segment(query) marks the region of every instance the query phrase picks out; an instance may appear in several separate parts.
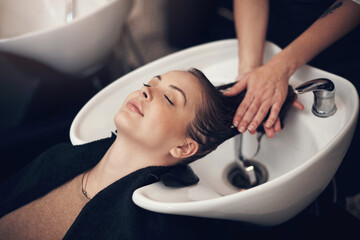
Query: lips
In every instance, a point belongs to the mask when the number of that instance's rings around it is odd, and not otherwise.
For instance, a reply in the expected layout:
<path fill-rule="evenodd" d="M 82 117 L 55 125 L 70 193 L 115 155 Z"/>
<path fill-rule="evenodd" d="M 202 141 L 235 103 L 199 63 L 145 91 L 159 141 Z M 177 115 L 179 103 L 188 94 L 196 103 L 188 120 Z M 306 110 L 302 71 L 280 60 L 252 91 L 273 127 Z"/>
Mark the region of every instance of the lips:
<path fill-rule="evenodd" d="M 128 101 L 128 103 L 126 105 L 127 108 L 132 111 L 137 113 L 143 117 L 144 116 L 140 103 L 133 99 L 133 100 Z"/>

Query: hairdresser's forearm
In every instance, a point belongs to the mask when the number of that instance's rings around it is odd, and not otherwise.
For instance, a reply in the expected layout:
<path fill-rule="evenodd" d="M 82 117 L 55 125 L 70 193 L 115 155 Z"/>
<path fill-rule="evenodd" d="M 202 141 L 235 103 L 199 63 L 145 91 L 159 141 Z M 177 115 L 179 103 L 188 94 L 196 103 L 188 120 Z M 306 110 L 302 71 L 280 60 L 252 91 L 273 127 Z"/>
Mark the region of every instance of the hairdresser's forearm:
<path fill-rule="evenodd" d="M 322 51 L 352 30 L 360 23 L 360 6 L 354 2 L 347 0 L 349 1 L 337 1 L 328 9 L 332 12 L 327 11 L 311 26 L 302 34 L 278 54 L 273 57 L 269 62 L 270 65 L 282 67 L 284 72 L 290 77 L 297 69 L 308 62 Z"/>
<path fill-rule="evenodd" d="M 256 67 L 262 65 L 264 43 L 265 41 L 266 32 L 268 20 L 268 13 L 269 9 L 268 5 L 268 0 L 234 0 L 234 11 L 236 32 L 238 41 L 238 46 L 239 52 L 238 51 L 239 62 L 239 73 L 243 73 L 251 70 Z"/>

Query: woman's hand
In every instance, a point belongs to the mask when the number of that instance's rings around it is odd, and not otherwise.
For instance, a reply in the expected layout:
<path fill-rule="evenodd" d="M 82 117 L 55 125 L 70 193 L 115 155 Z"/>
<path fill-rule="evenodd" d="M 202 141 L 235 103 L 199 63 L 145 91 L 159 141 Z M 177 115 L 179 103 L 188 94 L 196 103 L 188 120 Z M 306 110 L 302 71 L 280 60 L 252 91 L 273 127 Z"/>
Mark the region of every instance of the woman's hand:
<path fill-rule="evenodd" d="M 288 79 L 298 68 L 305 64 L 322 51 L 352 30 L 360 23 L 360 9 L 359 4 L 352 1 L 342 1 L 338 0 L 317 20 L 305 31 L 285 48 L 277 54 L 265 65 L 258 67 L 239 77 L 239 82 L 235 85 L 225 94 L 230 96 L 235 95 L 247 88 L 247 92 L 243 101 L 238 108 L 234 118 L 234 124 L 241 133 L 248 129 L 250 133 L 254 133 L 270 109 L 270 114 L 264 125 L 264 129 L 269 137 L 273 137 L 275 132 L 280 132 L 280 123 L 278 119 L 278 114 L 283 104 L 287 94 Z M 251 1 L 245 1 L 235 0 L 234 4 L 235 22 L 238 41 L 239 57 L 239 63 L 247 65 L 249 61 L 252 65 L 262 63 L 263 49 L 267 24 L 269 4 L 267 0 Z M 302 111 L 303 105 L 296 100 L 293 105 Z"/>
<path fill-rule="evenodd" d="M 286 71 L 282 70 L 283 68 L 273 64 L 269 63 L 244 74 L 240 74 L 237 78 L 238 82 L 230 89 L 223 94 L 230 96 L 238 94 L 247 88 L 247 92 L 242 102 L 238 108 L 234 117 L 233 123 L 238 129 L 242 133 L 248 130 L 251 134 L 255 133 L 257 128 L 262 122 L 270 109 L 270 114 L 264 125 L 265 131 L 268 137 L 273 138 L 274 134 L 280 132 L 281 128 L 278 115 L 283 104 L 287 96 L 288 86 L 288 81 L 289 77 Z M 304 107 L 300 102 L 295 101 L 293 105 L 301 111 Z"/>

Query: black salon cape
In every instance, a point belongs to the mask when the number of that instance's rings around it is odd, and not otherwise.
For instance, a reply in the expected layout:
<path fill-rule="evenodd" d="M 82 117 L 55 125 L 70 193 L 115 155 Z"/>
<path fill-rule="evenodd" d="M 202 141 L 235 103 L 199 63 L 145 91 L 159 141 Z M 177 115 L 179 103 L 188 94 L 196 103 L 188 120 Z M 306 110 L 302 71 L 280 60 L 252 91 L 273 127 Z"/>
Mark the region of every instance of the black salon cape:
<path fill-rule="evenodd" d="M 144 210 L 133 203 L 132 196 L 134 190 L 155 181 L 151 174 L 159 175 L 174 167 L 148 167 L 136 171 L 115 182 L 100 192 L 92 199 L 84 207 L 66 234 L 64 239 L 214 239 L 225 238 L 228 233 L 228 222 L 220 220 L 162 214 Z M 0 217 L 46 194 L 55 188 L 65 183 L 85 171 L 95 166 L 100 160 L 115 139 L 115 134 L 110 138 L 104 139 L 78 146 L 73 146 L 69 143 L 58 144 L 41 155 L 18 173 L 0 185 Z"/>

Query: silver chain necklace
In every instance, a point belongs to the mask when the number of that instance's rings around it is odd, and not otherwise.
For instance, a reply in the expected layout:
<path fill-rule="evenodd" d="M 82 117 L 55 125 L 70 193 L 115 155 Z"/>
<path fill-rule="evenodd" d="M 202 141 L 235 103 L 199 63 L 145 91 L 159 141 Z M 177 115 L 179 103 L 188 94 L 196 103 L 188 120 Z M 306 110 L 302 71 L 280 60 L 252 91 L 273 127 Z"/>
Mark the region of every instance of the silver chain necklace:
<path fill-rule="evenodd" d="M 90 171 L 88 172 L 84 172 L 84 174 L 83 174 L 81 183 L 82 185 L 82 192 L 85 197 L 89 200 L 91 200 L 91 199 L 88 195 L 86 189 L 87 184 L 90 173 Z M 84 182 L 83 184 L 84 178 L 86 173 L 88 173 L 88 175 L 85 182 L 85 186 L 84 187 Z"/>

